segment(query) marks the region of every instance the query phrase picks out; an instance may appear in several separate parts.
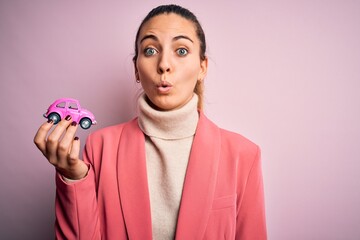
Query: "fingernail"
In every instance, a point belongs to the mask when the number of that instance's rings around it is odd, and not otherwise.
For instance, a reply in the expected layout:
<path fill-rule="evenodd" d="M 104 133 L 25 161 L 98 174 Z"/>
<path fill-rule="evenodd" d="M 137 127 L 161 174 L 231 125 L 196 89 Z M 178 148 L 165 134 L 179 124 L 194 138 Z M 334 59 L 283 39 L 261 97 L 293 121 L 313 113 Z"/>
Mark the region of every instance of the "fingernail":
<path fill-rule="evenodd" d="M 69 116 L 68 114 L 65 119 L 65 120 L 69 121 L 71 118 L 70 114 Z"/>
<path fill-rule="evenodd" d="M 75 141 L 79 140 L 79 137 L 76 136 L 74 139 Z"/>
<path fill-rule="evenodd" d="M 47 123 L 48 123 L 52 124 L 53 122 L 53 120 L 52 119 L 48 119 Z"/>
<path fill-rule="evenodd" d="M 71 126 L 76 126 L 77 125 L 76 121 L 73 121 L 71 124 Z"/>

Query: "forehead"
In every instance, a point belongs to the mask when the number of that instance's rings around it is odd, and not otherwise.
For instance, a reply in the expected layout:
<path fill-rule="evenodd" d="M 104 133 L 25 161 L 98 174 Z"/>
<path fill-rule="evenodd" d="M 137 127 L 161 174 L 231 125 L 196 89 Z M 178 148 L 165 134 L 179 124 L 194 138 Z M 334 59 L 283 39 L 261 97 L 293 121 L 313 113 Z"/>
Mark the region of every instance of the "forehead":
<path fill-rule="evenodd" d="M 195 24 L 194 26 L 193 22 L 179 15 L 172 13 L 167 14 L 161 14 L 152 18 L 147 22 L 143 25 L 140 31 L 140 36 L 150 33 L 157 34 L 162 34 L 166 33 L 171 35 L 184 34 L 195 37 L 196 35 Z"/>

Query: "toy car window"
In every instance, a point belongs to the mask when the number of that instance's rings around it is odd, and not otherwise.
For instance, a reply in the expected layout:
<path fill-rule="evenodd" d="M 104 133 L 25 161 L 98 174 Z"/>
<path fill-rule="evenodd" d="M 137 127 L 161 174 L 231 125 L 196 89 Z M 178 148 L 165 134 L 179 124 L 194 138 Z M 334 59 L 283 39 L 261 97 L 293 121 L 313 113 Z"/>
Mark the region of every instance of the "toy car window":
<path fill-rule="evenodd" d="M 65 104 L 67 104 L 65 102 L 61 102 L 57 104 L 56 107 L 61 108 L 65 108 Z"/>
<path fill-rule="evenodd" d="M 70 102 L 69 104 L 69 108 L 72 109 L 73 109 L 77 110 L 78 108 L 77 104 L 73 102 Z"/>

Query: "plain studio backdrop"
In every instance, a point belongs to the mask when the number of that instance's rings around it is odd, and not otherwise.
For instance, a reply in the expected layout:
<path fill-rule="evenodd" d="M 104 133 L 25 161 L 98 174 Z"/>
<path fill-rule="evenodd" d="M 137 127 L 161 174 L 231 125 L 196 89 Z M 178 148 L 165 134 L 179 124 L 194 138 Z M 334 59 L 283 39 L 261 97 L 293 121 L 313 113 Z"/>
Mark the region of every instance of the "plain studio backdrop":
<path fill-rule="evenodd" d="M 242 134 L 261 146 L 265 189 L 267 222 L 269 239 L 277 240 L 332 239 L 360 239 L 360 26 L 360 1 L 340 0 L 302 0 L 292 1 L 278 0 L 234 1 L 185 0 L 173 2 L 190 9 L 198 16 L 207 36 L 209 63 L 209 71 L 206 81 L 206 94 L 205 113 L 219 126 Z M 71 97 L 79 99 L 82 105 L 95 114 L 99 124 L 87 130 L 78 130 L 83 145 L 88 134 L 98 129 L 132 119 L 136 113 L 136 97 L 140 88 L 135 82 L 132 60 L 135 34 L 138 26 L 149 10 L 165 1 L 38 1 L 0 0 L 0 107 L 1 111 L 0 138 L 0 188 L 0 239 L 53 239 L 55 186 L 54 169 L 33 145 L 33 136 L 45 119 L 41 116 L 56 98 Z"/>

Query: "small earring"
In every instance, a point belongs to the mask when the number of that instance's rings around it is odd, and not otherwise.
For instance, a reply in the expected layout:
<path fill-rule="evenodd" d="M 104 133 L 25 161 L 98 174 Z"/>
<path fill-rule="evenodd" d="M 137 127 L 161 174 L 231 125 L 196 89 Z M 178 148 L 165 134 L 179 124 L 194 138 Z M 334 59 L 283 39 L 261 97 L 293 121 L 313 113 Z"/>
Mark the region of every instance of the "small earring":
<path fill-rule="evenodd" d="M 138 72 L 135 73 L 136 81 L 138 83 L 140 83 L 140 80 Z"/>

